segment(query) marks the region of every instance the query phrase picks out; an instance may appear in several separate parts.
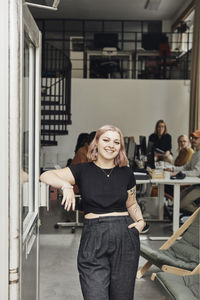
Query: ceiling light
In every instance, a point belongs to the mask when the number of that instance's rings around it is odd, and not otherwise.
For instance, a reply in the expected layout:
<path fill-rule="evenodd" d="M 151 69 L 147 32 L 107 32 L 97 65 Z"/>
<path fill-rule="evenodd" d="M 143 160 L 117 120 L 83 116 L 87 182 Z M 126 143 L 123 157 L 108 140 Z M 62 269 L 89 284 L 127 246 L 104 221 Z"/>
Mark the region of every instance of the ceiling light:
<path fill-rule="evenodd" d="M 144 9 L 153 10 L 158 10 L 159 6 L 160 6 L 161 0 L 147 0 L 145 5 L 144 8 Z"/>

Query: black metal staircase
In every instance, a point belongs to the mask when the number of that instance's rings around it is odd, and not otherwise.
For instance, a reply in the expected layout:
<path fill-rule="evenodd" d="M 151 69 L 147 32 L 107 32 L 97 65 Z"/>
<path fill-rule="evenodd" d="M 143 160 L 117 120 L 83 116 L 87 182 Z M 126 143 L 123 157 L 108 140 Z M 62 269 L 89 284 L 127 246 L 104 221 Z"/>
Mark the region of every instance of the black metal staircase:
<path fill-rule="evenodd" d="M 41 146 L 52 146 L 57 145 L 56 136 L 59 135 L 64 135 L 68 134 L 67 126 L 71 124 L 71 63 L 68 57 L 64 55 L 62 51 L 58 49 L 46 42 L 43 47 L 42 62 L 42 84 L 41 107 Z"/>

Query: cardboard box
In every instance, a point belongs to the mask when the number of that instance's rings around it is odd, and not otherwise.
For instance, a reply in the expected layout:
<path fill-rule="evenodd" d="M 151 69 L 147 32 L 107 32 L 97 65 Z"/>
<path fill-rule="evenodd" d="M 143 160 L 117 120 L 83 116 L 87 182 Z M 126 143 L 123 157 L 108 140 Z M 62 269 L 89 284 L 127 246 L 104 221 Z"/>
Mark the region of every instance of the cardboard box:
<path fill-rule="evenodd" d="M 153 180 L 154 179 L 165 179 L 165 171 L 161 169 L 151 169 L 149 172 L 149 173 Z"/>

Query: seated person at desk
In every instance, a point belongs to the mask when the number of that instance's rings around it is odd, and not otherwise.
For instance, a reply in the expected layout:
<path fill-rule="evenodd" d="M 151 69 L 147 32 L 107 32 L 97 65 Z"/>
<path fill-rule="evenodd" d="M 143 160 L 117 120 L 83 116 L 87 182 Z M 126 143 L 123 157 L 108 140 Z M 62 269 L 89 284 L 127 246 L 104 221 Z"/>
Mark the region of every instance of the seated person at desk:
<path fill-rule="evenodd" d="M 173 162 L 173 158 L 171 153 L 172 143 L 171 135 L 169 133 L 168 135 L 166 123 L 162 120 L 158 120 L 155 127 L 154 133 L 149 136 L 149 142 L 153 142 L 154 152 L 155 161 L 163 161 L 171 163 Z"/>
<path fill-rule="evenodd" d="M 88 133 L 80 133 L 78 137 L 75 149 L 74 153 L 75 151 L 75 155 L 79 149 L 80 148 L 86 144 L 84 143 L 88 143 L 87 142 L 89 135 Z"/>
<path fill-rule="evenodd" d="M 178 150 L 178 155 L 175 160 L 174 162 L 174 166 L 183 166 L 190 161 L 194 151 L 191 147 L 190 141 L 187 135 L 180 135 L 177 140 L 178 146 L 177 152 Z M 169 185 L 165 185 L 165 197 L 171 199 L 173 196 L 173 186 Z M 171 169 L 167 169 L 165 170 L 170 170 L 171 172 Z"/>
<path fill-rule="evenodd" d="M 179 171 L 190 177 L 200 177 L 200 130 L 196 130 L 196 131 L 190 134 L 191 140 L 192 145 L 195 150 L 194 154 L 192 156 L 191 160 L 186 165 L 181 167 L 176 167 L 176 165 L 173 169 L 174 172 L 171 173 L 172 176 L 176 175 Z M 187 211 L 192 212 L 194 212 L 198 207 L 200 203 L 200 184 L 196 185 L 192 185 L 182 191 L 181 190 L 180 201 L 180 208 Z M 172 169 L 168 169 L 166 170 L 172 171 Z"/>
<path fill-rule="evenodd" d="M 89 162 L 89 160 L 87 156 L 88 150 L 88 148 L 95 136 L 96 132 L 97 131 L 94 131 L 89 134 L 88 133 L 87 141 L 86 139 L 84 144 L 79 148 L 75 154 L 75 155 L 71 162 L 71 165 L 73 165 L 81 163 Z M 77 186 L 78 185 L 74 185 L 74 190 L 75 194 L 79 194 L 79 190 Z"/>
<path fill-rule="evenodd" d="M 191 145 L 189 139 L 187 135 L 180 135 L 177 140 L 178 146 L 178 155 L 175 160 L 174 163 L 175 166 L 183 166 L 190 161 L 192 156 L 194 152 L 194 151 L 191 147 Z"/>

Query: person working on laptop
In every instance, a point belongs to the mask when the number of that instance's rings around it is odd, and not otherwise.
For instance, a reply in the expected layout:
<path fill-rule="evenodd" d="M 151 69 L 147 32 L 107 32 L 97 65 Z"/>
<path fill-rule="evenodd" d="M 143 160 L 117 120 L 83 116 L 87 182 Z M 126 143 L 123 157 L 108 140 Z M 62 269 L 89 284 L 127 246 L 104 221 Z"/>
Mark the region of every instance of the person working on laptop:
<path fill-rule="evenodd" d="M 79 148 L 75 154 L 74 158 L 72 160 L 70 165 L 73 165 L 81 163 L 89 162 L 89 160 L 87 156 L 88 150 L 88 148 L 95 136 L 96 132 L 97 131 L 92 131 L 88 136 L 87 141 L 84 135 L 85 141 L 84 145 Z M 74 185 L 74 190 L 75 194 L 79 194 L 79 190 L 77 185 Z"/>

